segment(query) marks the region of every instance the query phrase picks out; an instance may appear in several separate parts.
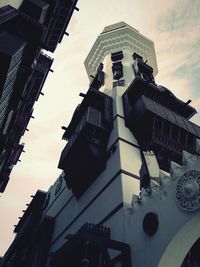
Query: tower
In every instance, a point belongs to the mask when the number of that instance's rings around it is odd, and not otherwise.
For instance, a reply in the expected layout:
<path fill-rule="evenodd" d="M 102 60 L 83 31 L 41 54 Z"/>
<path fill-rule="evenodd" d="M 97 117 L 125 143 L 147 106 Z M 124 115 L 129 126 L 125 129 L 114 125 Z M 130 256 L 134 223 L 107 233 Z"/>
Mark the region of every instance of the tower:
<path fill-rule="evenodd" d="M 85 64 L 90 81 L 89 90 L 84 94 L 79 94 L 84 98 L 76 109 L 68 126 L 64 128 L 63 139 L 68 141 L 61 154 L 58 166 L 63 172 L 47 193 L 38 191 L 15 229 L 17 237 L 5 256 L 3 266 L 13 257 L 20 259 L 21 255 L 33 266 L 69 267 L 74 266 L 84 266 L 159 267 L 183 267 L 192 262 L 198 266 L 200 261 L 198 254 L 200 232 L 198 227 L 200 202 L 200 178 L 199 161 L 200 145 L 199 138 L 200 128 L 188 120 L 196 111 L 190 105 L 176 98 L 169 89 L 156 84 L 154 76 L 158 72 L 153 42 L 125 23 L 121 22 L 105 28 L 98 38 L 86 59 Z"/>

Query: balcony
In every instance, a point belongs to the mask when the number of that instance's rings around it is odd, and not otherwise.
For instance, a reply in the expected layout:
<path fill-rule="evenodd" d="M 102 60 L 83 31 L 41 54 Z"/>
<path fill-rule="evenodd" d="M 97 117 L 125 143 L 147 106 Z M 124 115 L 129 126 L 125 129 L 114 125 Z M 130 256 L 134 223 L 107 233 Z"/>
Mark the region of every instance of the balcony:
<path fill-rule="evenodd" d="M 74 10 L 76 6 L 77 0 L 59 0 L 61 1 L 56 1 L 56 3 L 52 6 L 53 5 L 50 6 L 46 25 L 47 28 L 45 34 L 44 43 L 46 47 L 46 49 L 52 52 L 54 52 L 57 46 L 57 44 L 61 42 L 72 15 Z"/>
<path fill-rule="evenodd" d="M 129 112 L 126 108 L 126 103 L 128 102 L 132 106 L 134 106 L 135 102 L 143 95 L 144 95 L 153 100 L 159 104 L 165 106 L 166 108 L 187 119 L 190 119 L 195 113 L 196 115 L 196 110 L 191 106 L 177 98 L 170 90 L 162 86 L 158 86 L 152 83 L 150 83 L 142 78 L 140 77 L 136 77 L 126 91 L 123 96 L 123 101 L 125 106 L 124 110 L 125 114 Z"/>
<path fill-rule="evenodd" d="M 32 200 L 28 206 L 28 207 L 20 220 L 16 226 L 14 230 L 14 233 L 25 232 L 27 229 L 28 228 L 33 230 L 39 223 L 41 218 L 42 212 L 42 207 L 44 203 L 46 196 L 46 192 L 44 192 L 40 190 L 38 190 Z"/>
<path fill-rule="evenodd" d="M 67 184 L 71 189 L 78 199 L 81 195 L 100 173 L 105 167 L 107 158 L 106 156 L 107 148 L 107 144 L 111 129 L 105 127 L 102 114 L 100 111 L 92 107 L 88 107 L 68 140 L 68 142 L 62 152 L 58 167 L 66 172 L 65 178 Z"/>
<path fill-rule="evenodd" d="M 142 95 L 137 100 L 132 106 L 129 102 L 124 102 L 126 113 L 128 109 L 129 111 L 125 117 L 126 125 L 132 132 L 136 137 L 141 146 L 145 150 L 153 150 L 160 160 L 159 164 L 164 170 L 169 170 L 169 161 L 173 160 L 180 164 L 183 149 L 191 153 L 196 153 L 195 142 L 196 138 L 200 138 L 200 127 L 191 122 L 173 111 L 158 103 L 146 96 Z"/>

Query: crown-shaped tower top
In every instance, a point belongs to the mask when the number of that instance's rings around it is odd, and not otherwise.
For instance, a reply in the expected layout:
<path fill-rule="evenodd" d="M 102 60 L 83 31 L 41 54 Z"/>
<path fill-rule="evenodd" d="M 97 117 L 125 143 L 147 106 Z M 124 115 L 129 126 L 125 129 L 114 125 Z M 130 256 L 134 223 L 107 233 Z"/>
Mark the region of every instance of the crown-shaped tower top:
<path fill-rule="evenodd" d="M 158 72 L 158 70 L 153 40 L 152 41 L 143 35 L 139 33 L 140 32 L 124 22 L 120 22 L 108 26 L 103 29 L 103 31 L 97 38 L 85 61 L 85 65 L 88 75 L 95 75 L 99 66 L 101 62 L 103 62 L 106 56 L 113 53 L 120 51 L 128 51 L 130 54 L 130 56 L 135 52 L 140 55 L 149 62 L 147 63 L 152 66 L 154 70 L 154 77 Z"/>

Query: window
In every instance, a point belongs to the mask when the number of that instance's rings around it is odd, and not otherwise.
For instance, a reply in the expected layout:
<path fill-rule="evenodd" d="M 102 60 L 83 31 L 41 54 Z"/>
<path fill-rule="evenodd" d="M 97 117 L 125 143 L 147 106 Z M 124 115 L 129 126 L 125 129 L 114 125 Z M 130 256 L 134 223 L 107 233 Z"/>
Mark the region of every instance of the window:
<path fill-rule="evenodd" d="M 125 86 L 125 80 L 119 80 L 115 82 L 113 82 L 113 88 L 117 86 Z"/>
<path fill-rule="evenodd" d="M 123 66 L 121 62 L 122 61 L 117 61 L 119 62 L 114 62 L 112 67 L 113 75 L 113 79 L 118 80 L 123 77 Z"/>
<path fill-rule="evenodd" d="M 123 52 L 121 51 L 113 53 L 111 55 L 111 60 L 115 62 L 116 61 L 122 60 L 123 58 Z"/>

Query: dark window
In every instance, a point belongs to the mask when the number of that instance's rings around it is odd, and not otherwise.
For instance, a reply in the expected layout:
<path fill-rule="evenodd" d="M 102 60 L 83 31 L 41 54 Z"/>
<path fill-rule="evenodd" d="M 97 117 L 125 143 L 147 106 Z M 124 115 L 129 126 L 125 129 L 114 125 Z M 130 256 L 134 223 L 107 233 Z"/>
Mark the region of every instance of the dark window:
<path fill-rule="evenodd" d="M 143 222 L 143 229 L 146 234 L 150 236 L 153 236 L 157 231 L 159 226 L 159 222 L 158 215 L 156 213 L 151 212 L 147 213 L 144 217 Z"/>
<path fill-rule="evenodd" d="M 121 51 L 113 53 L 111 55 L 111 60 L 115 62 L 116 61 L 122 60 L 123 58 L 123 52 Z"/>
<path fill-rule="evenodd" d="M 94 89 L 99 90 L 102 85 L 103 87 L 105 80 L 105 74 L 103 70 L 103 63 L 100 63 L 100 64 L 97 70 L 97 75 L 96 73 L 95 77 L 91 76 L 93 79 L 91 83 L 90 82 L 90 87 Z"/>
<path fill-rule="evenodd" d="M 125 86 L 125 80 L 118 80 L 120 81 L 113 82 L 113 88 L 117 86 Z"/>
<path fill-rule="evenodd" d="M 133 59 L 136 60 L 136 59 L 143 60 L 143 57 L 138 54 L 135 52 L 133 54 Z"/>
<path fill-rule="evenodd" d="M 113 79 L 118 80 L 123 77 L 123 66 L 121 62 L 122 61 L 117 61 L 119 62 L 114 62 L 112 67 L 113 75 Z"/>
<path fill-rule="evenodd" d="M 136 53 L 134 53 L 133 56 L 134 61 L 133 68 L 134 72 L 136 76 L 140 77 L 146 81 L 149 82 L 155 83 L 153 75 L 153 68 L 144 62 L 143 57 L 139 55 Z"/>

